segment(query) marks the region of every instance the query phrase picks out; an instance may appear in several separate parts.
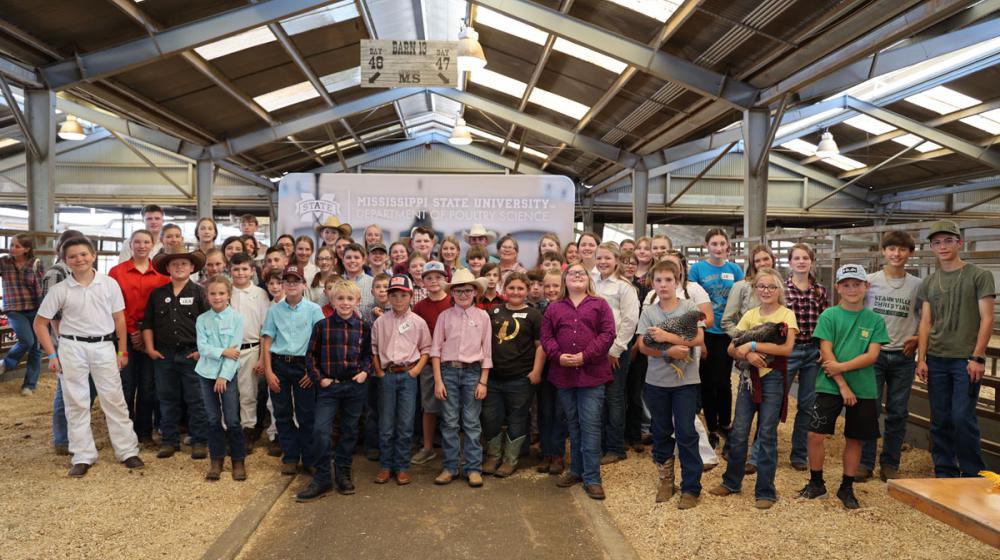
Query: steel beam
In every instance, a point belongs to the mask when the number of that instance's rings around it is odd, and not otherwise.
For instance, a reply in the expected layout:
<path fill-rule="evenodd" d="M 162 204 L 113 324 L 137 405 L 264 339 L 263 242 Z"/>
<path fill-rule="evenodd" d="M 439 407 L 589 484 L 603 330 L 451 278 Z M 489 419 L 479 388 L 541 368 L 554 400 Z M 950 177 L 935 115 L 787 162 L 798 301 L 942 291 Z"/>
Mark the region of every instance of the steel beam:
<path fill-rule="evenodd" d="M 272 191 L 276 190 L 276 184 L 270 181 L 241 167 L 224 160 L 220 161 L 216 161 L 215 164 L 218 168 L 224 170 L 237 177 L 245 180 L 254 185 L 266 189 L 264 190 Z"/>
<path fill-rule="evenodd" d="M 671 207 L 706 174 L 710 169 L 736 146 L 738 142 L 734 141 L 724 148 L 720 150 L 715 150 L 718 152 L 712 160 L 676 194 L 673 198 L 668 201 L 665 200 L 665 207 Z"/>
<path fill-rule="evenodd" d="M 770 163 L 808 178 L 813 181 L 835 189 L 843 187 L 846 182 L 831 176 L 813 167 L 803 165 L 798 161 L 793 158 L 772 151 L 769 157 Z M 852 185 L 841 191 L 845 194 L 867 203 L 871 203 L 869 190 L 861 188 L 856 185 Z"/>
<path fill-rule="evenodd" d="M 214 172 L 212 160 L 206 159 L 201 159 L 196 162 L 195 184 L 196 190 L 197 212 L 199 217 L 213 217 L 212 206 L 214 186 Z"/>
<path fill-rule="evenodd" d="M 112 135 L 131 152 L 135 155 L 146 165 L 151 168 L 183 195 L 188 198 L 192 198 L 192 194 L 183 188 L 149 158 L 139 150 L 133 146 L 124 138 L 116 132 L 111 131 Z"/>
<path fill-rule="evenodd" d="M 649 171 L 643 163 L 639 162 L 633 172 L 632 177 L 632 188 L 633 208 L 632 219 L 633 227 L 635 232 L 642 232 L 646 231 L 647 221 L 649 191 L 648 187 L 649 181 Z M 636 233 L 636 237 L 640 236 Z"/>
<path fill-rule="evenodd" d="M 884 195 L 878 199 L 878 203 L 883 205 L 948 195 L 994 189 L 1000 187 L 1000 177 L 992 177 L 984 180 L 961 184 L 954 184 L 944 185 L 923 189 L 902 192 Z"/>
<path fill-rule="evenodd" d="M 882 167 L 901 157 L 915 148 L 917 144 L 905 147 L 905 148 L 883 161 L 873 167 L 867 168 L 865 172 L 851 179 L 819 199 L 805 206 L 804 210 L 808 211 L 857 182 L 864 177 L 876 171 Z"/>
<path fill-rule="evenodd" d="M 54 230 L 55 204 L 55 165 L 56 157 L 55 94 L 50 90 L 28 89 L 24 91 L 27 116 L 27 124 L 30 130 L 30 134 L 37 142 L 38 154 L 27 153 L 27 183 L 28 229 L 32 231 L 50 232 Z"/>
<path fill-rule="evenodd" d="M 0 73 L 0 90 L 15 120 L 23 135 L 25 146 L 32 154 L 37 159 L 41 157 L 40 149 L 32 134 L 29 126 L 16 100 L 5 76 Z"/>
<path fill-rule="evenodd" d="M 763 243 L 766 234 L 767 218 L 768 174 L 769 166 L 765 164 L 759 167 L 755 164 L 759 161 L 765 161 L 769 152 L 770 111 L 766 109 L 753 109 L 744 112 L 743 124 L 744 164 L 744 185 L 743 194 L 745 211 L 744 216 L 744 237 Z"/>
<path fill-rule="evenodd" d="M 40 71 L 43 81 L 53 89 L 62 90 L 84 81 L 92 81 L 114 75 L 226 37 L 329 4 L 330 0 L 265 0 L 260 3 L 232 10 L 158 32 L 150 33 L 145 37 L 109 48 L 87 53 L 42 67 Z"/>
<path fill-rule="evenodd" d="M 4 76 L 9 79 L 26 87 L 40 88 L 42 85 L 35 70 L 29 69 L 18 63 L 10 60 L 0 55 L 0 75 Z"/>

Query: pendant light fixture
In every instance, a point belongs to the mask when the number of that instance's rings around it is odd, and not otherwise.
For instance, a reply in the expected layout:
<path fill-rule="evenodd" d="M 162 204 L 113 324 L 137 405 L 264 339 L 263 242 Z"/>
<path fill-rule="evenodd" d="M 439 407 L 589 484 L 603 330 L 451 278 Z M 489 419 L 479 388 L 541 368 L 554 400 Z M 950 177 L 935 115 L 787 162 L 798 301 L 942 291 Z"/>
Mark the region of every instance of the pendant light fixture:
<path fill-rule="evenodd" d="M 74 115 L 68 115 L 66 119 L 61 125 L 58 133 L 58 137 L 64 140 L 77 141 L 86 139 L 86 133 Z"/>
<path fill-rule="evenodd" d="M 485 67 L 487 63 L 483 49 L 478 39 L 479 35 L 471 25 L 466 25 L 464 21 L 459 36 L 457 62 L 459 71 L 473 71 L 481 69 Z"/>
<path fill-rule="evenodd" d="M 453 129 L 452 133 L 448 140 L 451 145 L 467 145 L 471 144 L 473 140 L 472 137 L 471 132 L 464 119 L 460 117 L 457 120 L 456 125 Z"/>
<path fill-rule="evenodd" d="M 840 153 L 839 148 L 835 141 L 831 132 L 827 128 L 821 136 L 821 139 L 815 154 L 818 158 L 823 159 L 831 157 Z"/>

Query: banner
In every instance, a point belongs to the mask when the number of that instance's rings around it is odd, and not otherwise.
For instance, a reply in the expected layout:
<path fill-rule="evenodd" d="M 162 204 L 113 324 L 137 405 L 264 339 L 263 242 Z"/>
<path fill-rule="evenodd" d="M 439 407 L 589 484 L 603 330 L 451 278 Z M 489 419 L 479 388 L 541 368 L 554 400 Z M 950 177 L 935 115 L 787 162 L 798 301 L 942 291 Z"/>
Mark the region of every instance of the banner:
<path fill-rule="evenodd" d="M 430 226 L 437 233 L 439 242 L 446 235 L 454 236 L 465 245 L 460 234 L 474 224 L 482 224 L 499 235 L 512 234 L 519 243 L 521 263 L 529 268 L 535 265 L 538 238 L 547 231 L 557 234 L 564 245 L 573 239 L 575 187 L 569 178 L 562 176 L 355 174 L 302 174 L 284 176 L 279 185 L 278 231 L 296 236 L 308 235 L 318 239 L 314 227 L 333 215 L 354 228 L 354 240 L 361 242 L 364 228 L 373 223 L 382 228 L 387 244 L 409 234 L 416 225 Z"/>

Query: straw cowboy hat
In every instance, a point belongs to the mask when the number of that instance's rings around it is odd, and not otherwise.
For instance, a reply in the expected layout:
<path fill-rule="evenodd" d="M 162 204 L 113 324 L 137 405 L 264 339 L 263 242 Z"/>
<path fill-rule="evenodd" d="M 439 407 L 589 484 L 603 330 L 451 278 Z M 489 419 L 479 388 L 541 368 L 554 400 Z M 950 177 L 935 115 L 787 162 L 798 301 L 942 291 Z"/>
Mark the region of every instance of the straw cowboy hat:
<path fill-rule="evenodd" d="M 337 216 L 328 216 L 324 222 L 316 225 L 314 230 L 320 235 L 324 229 L 330 228 L 339 230 L 342 237 L 351 237 L 353 230 L 350 224 L 342 224 Z"/>
<path fill-rule="evenodd" d="M 469 230 L 462 233 L 463 239 L 469 244 L 469 237 L 474 237 L 485 236 L 487 239 L 487 243 L 493 243 L 497 237 L 497 233 L 487 229 L 481 224 L 473 224 Z"/>
<path fill-rule="evenodd" d="M 205 255 L 199 251 L 194 252 L 168 253 L 161 253 L 155 256 L 152 261 L 152 266 L 158 273 L 169 276 L 168 267 L 172 261 L 180 259 L 185 259 L 192 263 L 193 268 L 192 273 L 193 274 L 201 270 L 205 263 Z"/>
<path fill-rule="evenodd" d="M 443 286 L 446 292 L 450 293 L 452 288 L 457 286 L 469 284 L 476 288 L 480 295 L 485 292 L 487 285 L 487 278 L 475 278 L 469 270 L 464 268 L 458 270 L 453 274 L 451 282 L 445 282 Z"/>

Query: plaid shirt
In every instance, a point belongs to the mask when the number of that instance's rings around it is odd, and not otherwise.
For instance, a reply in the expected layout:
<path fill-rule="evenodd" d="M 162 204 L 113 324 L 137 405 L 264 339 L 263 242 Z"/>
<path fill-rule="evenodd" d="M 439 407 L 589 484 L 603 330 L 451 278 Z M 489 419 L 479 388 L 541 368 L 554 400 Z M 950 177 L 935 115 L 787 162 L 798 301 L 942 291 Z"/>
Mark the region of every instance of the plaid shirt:
<path fill-rule="evenodd" d="M 828 308 L 829 304 L 827 289 L 810 276 L 810 287 L 804 291 L 800 290 L 794 283 L 791 274 L 786 281 L 786 295 L 787 307 L 792 310 L 795 314 L 799 329 L 795 339 L 796 344 L 803 344 L 812 343 L 813 333 L 821 313 Z"/>
<path fill-rule="evenodd" d="M 3 299 L 3 311 L 30 311 L 38 308 L 44 295 L 42 285 L 42 279 L 45 273 L 44 267 L 41 261 L 37 259 L 20 268 L 15 265 L 13 257 L 7 256 L 0 257 L 0 277 L 2 277 Z"/>
<path fill-rule="evenodd" d="M 341 382 L 349 380 L 360 372 L 370 372 L 372 363 L 371 328 L 356 314 L 346 320 L 335 314 L 314 324 L 306 355 L 306 369 L 311 378 L 317 382 L 323 378 L 330 378 Z"/>

